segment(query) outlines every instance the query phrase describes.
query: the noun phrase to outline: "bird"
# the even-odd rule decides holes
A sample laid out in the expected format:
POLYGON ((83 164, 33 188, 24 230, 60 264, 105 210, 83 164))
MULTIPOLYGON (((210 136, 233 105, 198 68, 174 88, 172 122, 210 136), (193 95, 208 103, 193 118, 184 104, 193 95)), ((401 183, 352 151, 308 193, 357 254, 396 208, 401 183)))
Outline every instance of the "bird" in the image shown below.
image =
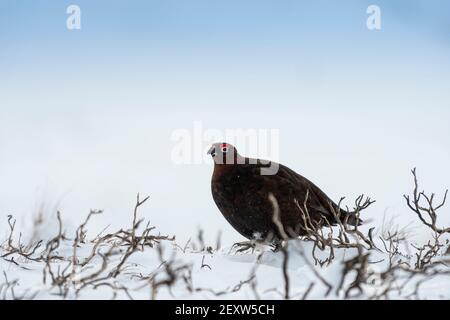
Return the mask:
POLYGON ((352 211, 345 210, 338 205, 311 181, 287 167, 276 162, 249 158, 241 156, 233 145, 225 142, 219 142, 213 144, 206 153, 211 156, 214 162, 214 168, 211 181, 211 189, 213 200, 224 217, 233 228, 243 236, 252 241, 256 241, 278 245, 286 240, 308 235, 312 228, 321 228, 326 225, 330 226, 339 223, 354 226, 359 226, 362 222, 358 212, 374 202, 369 199, 361 206, 352 211), (262 170, 266 169, 271 166, 279 169, 270 174, 262 174, 262 170))

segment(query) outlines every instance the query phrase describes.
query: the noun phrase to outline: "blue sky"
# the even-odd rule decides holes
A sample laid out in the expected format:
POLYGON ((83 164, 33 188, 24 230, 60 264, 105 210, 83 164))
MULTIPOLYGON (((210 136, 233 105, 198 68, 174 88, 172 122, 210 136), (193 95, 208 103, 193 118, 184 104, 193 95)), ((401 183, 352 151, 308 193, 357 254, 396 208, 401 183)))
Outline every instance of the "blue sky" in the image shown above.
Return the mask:
POLYGON ((187 238, 199 224, 206 224, 214 230, 226 229, 231 238, 237 237, 222 220, 210 197, 209 182, 212 165, 175 167, 170 163, 171 133, 178 128, 192 128, 193 121, 199 120, 208 128, 274 128, 280 130, 281 161, 316 182, 335 198, 365 192, 380 200, 373 217, 391 207, 395 214, 403 213, 401 193, 410 190, 409 169, 418 165, 433 191, 438 192, 450 183, 449 119, 450 111, 450 3, 444 0, 386 1, 343 0, 339 1, 229 1, 47 1, 1 0, 0 8, 0 213, 9 212, 25 216, 31 213, 38 202, 59 203, 73 219, 92 207, 105 208, 126 222, 128 217, 122 215, 132 203, 136 192, 151 194, 156 223, 187 238), (382 31, 369 31, 366 27, 366 8, 373 3, 381 7, 382 31), (80 5, 82 30, 66 30, 66 7, 71 4, 80 5), (175 219, 183 219, 179 227, 171 225, 175 219))
POLYGON ((82 10, 82 30, 69 32, 65 27, 65 9, 71 1, 2 1, 0 5, 1 68, 10 78, 1 82, 8 82, 24 74, 36 75, 40 79, 69 78, 73 80, 89 76, 99 80, 112 76, 127 79, 127 72, 132 72, 135 81, 165 81, 168 76, 170 81, 185 80, 204 81, 226 79, 248 81, 252 74, 257 78, 265 73, 288 77, 292 81, 306 79, 325 79, 332 73, 385 72, 395 65, 401 72, 413 67, 422 75, 434 71, 439 78, 447 76, 450 70, 448 59, 450 24, 450 3, 442 1, 377 1, 382 10, 382 31, 370 32, 365 28, 366 8, 372 1, 167 1, 77 1, 82 10))
POLYGON ((444 89, 450 74, 449 50, 450 20, 450 3, 443 1, 377 1, 382 11, 382 31, 371 32, 365 27, 366 9, 372 1, 321 1, 77 1, 82 11, 82 31, 68 31, 65 27, 65 10, 70 1, 2 1, 0 5, 0 38, 2 43, 0 66, 2 70, 1 83, 3 87, 14 89, 25 85, 31 91, 50 86, 63 92, 69 88, 78 88, 81 94, 88 92, 95 83, 101 82, 113 89, 127 82, 131 86, 144 85, 157 91, 176 86, 196 91, 200 86, 219 91, 225 85, 231 92, 236 86, 278 89, 284 94, 294 94, 298 87, 332 87, 343 86, 342 90, 373 86, 373 78, 382 83, 380 89, 390 85, 418 87, 430 87, 431 92, 444 89))

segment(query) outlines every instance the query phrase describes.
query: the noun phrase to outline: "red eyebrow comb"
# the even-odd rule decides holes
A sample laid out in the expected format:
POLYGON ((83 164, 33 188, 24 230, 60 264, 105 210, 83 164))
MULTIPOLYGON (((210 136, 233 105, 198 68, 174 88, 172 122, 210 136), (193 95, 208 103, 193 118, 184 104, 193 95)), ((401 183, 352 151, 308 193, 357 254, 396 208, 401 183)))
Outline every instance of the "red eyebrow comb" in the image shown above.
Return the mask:
POLYGON ((227 143, 222 143, 221 147, 223 148, 227 147, 227 143))

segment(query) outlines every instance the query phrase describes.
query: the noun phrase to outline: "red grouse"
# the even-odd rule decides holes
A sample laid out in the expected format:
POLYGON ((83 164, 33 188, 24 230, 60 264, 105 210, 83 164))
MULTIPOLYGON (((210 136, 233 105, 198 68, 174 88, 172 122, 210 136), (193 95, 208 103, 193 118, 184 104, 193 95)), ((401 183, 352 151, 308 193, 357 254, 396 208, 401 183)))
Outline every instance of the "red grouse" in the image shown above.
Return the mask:
POLYGON ((211 186, 214 201, 225 218, 239 233, 250 240, 265 241, 271 243, 276 243, 287 238, 294 238, 307 234, 307 227, 320 227, 328 224, 333 225, 337 223, 337 217, 344 223, 352 225, 359 225, 360 221, 355 211, 351 212, 342 209, 312 182, 287 167, 277 163, 243 157, 239 155, 234 146, 226 143, 215 143, 208 151, 215 163, 211 186), (278 170, 268 174, 262 174, 261 170, 275 164, 278 170))

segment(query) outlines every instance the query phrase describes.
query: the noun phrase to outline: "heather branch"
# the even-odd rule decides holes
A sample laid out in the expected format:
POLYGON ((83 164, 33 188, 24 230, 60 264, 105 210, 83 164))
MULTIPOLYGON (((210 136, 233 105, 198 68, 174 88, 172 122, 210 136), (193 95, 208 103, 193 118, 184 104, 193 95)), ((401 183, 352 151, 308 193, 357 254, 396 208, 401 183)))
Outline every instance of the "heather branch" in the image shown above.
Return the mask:
POLYGON ((447 189, 445 193, 442 202, 436 206, 434 204, 434 199, 435 195, 434 193, 429 196, 423 191, 421 192, 418 191, 419 187, 416 172, 416 167, 411 171, 414 179, 414 188, 412 198, 408 195, 404 195, 404 197, 408 206, 412 211, 416 213, 421 222, 435 232, 439 234, 450 233, 450 227, 446 228, 440 228, 436 226, 437 220, 437 211, 445 205, 448 193, 447 189), (424 199, 425 205, 422 205, 422 199, 424 199), (425 219, 427 215, 429 219, 425 219))

